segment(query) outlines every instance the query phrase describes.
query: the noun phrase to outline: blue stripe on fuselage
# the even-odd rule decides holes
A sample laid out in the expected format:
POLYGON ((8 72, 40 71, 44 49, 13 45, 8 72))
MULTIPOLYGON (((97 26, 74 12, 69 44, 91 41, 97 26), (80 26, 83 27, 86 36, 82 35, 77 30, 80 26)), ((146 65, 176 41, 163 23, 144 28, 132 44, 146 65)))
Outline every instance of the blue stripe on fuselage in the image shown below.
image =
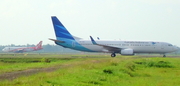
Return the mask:
POLYGON ((65 39, 57 37, 59 38, 56 39, 63 41, 65 41, 65 43, 55 42, 57 45, 63 46, 63 47, 72 49, 81 51, 92 52, 96 52, 94 51, 84 47, 77 42, 77 41, 69 39, 65 39))

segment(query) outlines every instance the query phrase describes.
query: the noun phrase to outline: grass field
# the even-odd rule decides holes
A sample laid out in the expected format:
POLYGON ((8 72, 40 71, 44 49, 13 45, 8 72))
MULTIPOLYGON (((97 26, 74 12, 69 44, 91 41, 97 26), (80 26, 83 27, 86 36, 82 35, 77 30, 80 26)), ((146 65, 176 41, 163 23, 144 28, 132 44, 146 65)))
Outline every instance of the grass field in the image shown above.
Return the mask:
POLYGON ((167 58, 159 57, 155 57, 133 56, 122 56, 118 55, 116 58, 112 58, 108 55, 102 55, 104 54, 96 55, 56 55, 44 54, 38 55, 40 54, 22 55, 20 54, 15 56, 11 55, 0 55, 0 86, 180 86, 180 58, 176 57, 165 57, 167 58))

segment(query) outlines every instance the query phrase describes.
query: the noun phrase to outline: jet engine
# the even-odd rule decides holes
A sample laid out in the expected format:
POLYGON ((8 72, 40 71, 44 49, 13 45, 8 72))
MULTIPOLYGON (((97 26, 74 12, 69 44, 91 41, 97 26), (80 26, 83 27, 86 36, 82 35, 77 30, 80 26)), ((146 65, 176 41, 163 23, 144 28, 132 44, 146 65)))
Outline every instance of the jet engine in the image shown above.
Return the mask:
POLYGON ((133 49, 122 49, 120 53, 122 55, 134 55, 133 49))

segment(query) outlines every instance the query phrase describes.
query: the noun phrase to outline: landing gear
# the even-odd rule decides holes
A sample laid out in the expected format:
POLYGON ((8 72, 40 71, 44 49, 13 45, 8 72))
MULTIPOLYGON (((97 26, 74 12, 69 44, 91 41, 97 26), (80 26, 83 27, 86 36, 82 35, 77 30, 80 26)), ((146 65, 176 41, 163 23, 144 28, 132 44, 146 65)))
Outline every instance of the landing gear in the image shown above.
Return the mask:
POLYGON ((166 57, 166 55, 163 55, 163 57, 166 57))
POLYGON ((116 55, 117 54, 113 53, 112 52, 111 57, 115 57, 116 55))

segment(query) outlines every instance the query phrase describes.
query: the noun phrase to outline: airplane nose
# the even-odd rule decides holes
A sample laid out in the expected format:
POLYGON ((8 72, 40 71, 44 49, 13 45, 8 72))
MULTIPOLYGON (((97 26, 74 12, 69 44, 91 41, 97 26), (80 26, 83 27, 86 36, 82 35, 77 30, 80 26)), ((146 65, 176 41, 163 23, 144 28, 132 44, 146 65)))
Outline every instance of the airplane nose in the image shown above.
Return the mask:
POLYGON ((180 47, 177 47, 178 50, 180 50, 180 47))
POLYGON ((173 45, 172 49, 173 51, 177 51, 180 50, 180 47, 179 47, 175 45, 173 45))

